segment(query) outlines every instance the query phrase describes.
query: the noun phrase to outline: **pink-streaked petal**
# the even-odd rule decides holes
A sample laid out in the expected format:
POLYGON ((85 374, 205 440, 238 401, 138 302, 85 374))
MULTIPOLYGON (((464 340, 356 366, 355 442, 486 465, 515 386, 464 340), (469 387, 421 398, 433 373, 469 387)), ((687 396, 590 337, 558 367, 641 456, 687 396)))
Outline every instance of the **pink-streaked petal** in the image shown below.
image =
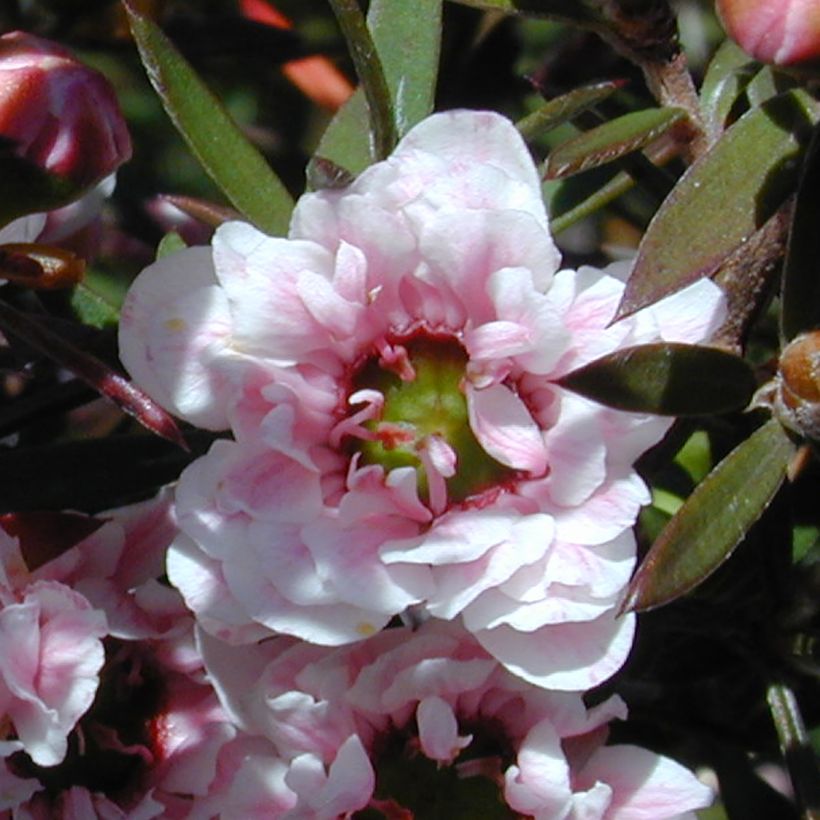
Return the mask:
POLYGON ((298 354, 327 343, 328 335, 311 315, 296 291, 296 284, 303 273, 313 273, 331 279, 334 261, 327 251, 314 243, 268 237, 246 223, 230 222, 218 227, 213 240, 213 256, 218 279, 227 296, 234 319, 233 331, 237 346, 244 352, 285 361, 298 354))
POLYGON ((578 774, 577 788, 585 789, 600 781, 607 783, 613 790, 612 800, 606 816, 615 820, 662 820, 679 817, 684 813, 707 807, 712 803, 714 796, 711 789, 698 781, 694 774, 676 762, 636 746, 616 745, 598 749, 578 774))
POLYGON ((597 491, 582 505, 574 507, 556 507, 552 512, 556 525, 556 537, 566 542, 580 544, 597 544, 612 539, 634 524, 641 506, 648 504, 651 498, 645 484, 637 473, 632 472, 625 477, 616 479, 604 485, 597 491))
POLYGON ((577 506, 586 501, 606 481, 606 466, 607 448, 600 431, 597 418, 604 411, 599 405, 565 392, 561 396, 561 421, 545 434, 546 459, 550 470, 542 484, 555 504, 566 507, 577 506))
POLYGON ((369 757, 357 735, 353 735, 341 746, 326 775, 321 762, 303 755, 294 760, 285 779, 288 786, 300 796, 300 804, 296 812, 287 816, 310 818, 317 820, 332 820, 364 808, 372 796, 375 785, 375 775, 369 757), (300 813, 302 801, 310 812, 300 813))
POLYGON ((224 429, 227 425, 227 407, 231 393, 229 381, 219 365, 231 352, 231 319, 225 294, 217 287, 210 251, 205 248, 190 248, 161 259, 143 271, 129 290, 121 313, 119 343, 121 359, 136 382, 167 409, 199 426, 211 429, 224 429))
POLYGON ((571 804, 572 790, 570 782, 570 769, 560 744, 560 738, 550 721, 545 720, 540 722, 529 731, 518 752, 515 765, 509 767, 505 773, 504 796, 510 807, 523 814, 541 818, 564 818, 571 804))
POLYGON ((416 717, 421 747, 427 757, 444 763, 450 763, 465 748, 472 742, 472 735, 463 736, 458 734, 458 723, 450 705, 440 697, 427 697, 420 702, 416 711, 416 717))
POLYGON ((532 633, 526 633, 504 626, 474 633, 481 645, 513 673, 538 686, 560 690, 586 690, 611 677, 623 664, 631 648, 636 623, 631 614, 616 619, 612 611, 593 621, 544 626, 532 633))
POLYGON ((651 313, 656 322, 662 339, 669 342, 689 342, 707 340, 723 322, 726 314, 726 302, 722 290, 709 279, 702 279, 646 308, 651 313))
POLYGON ((522 400, 504 385, 499 384, 482 389, 475 389, 469 384, 466 389, 468 410, 471 429, 486 452, 498 462, 514 469, 524 470, 535 476, 543 475, 547 466, 547 452, 541 432, 522 400))

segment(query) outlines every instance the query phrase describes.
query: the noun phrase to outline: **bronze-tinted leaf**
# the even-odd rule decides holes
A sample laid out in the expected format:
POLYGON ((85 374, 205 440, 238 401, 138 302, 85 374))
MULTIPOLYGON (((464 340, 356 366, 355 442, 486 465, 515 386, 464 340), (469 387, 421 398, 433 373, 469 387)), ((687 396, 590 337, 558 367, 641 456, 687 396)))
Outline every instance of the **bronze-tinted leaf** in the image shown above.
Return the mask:
POLYGON ((533 141, 543 134, 603 101, 624 85, 623 81, 605 81, 578 88, 548 101, 535 111, 515 124, 524 139, 529 142, 533 141))
POLYGON ((616 318, 628 315, 701 278, 713 274, 726 257, 749 239, 787 197, 796 180, 798 160, 812 125, 820 115, 819 104, 803 91, 789 91, 748 112, 726 131, 709 152, 688 169, 652 220, 639 248, 637 259, 616 318))
POLYGON ((711 141, 715 141, 726 127, 731 109, 743 89, 758 69, 758 65, 738 46, 732 40, 726 40, 717 51, 708 66, 700 91, 700 106, 704 124, 711 141))
POLYGON ((564 177, 617 160, 646 146, 653 142, 675 124, 687 116, 683 109, 668 107, 631 112, 583 133, 556 147, 549 155, 546 166, 546 178, 564 177))
POLYGON ((704 580, 725 561, 769 504, 783 481, 788 464, 797 449, 778 421, 770 420, 731 452, 698 486, 669 522, 651 548, 631 582, 621 610, 643 611, 666 604, 687 593, 704 580))
POLYGON ((626 348, 600 358, 560 379, 558 384, 594 400, 622 410, 676 416, 721 413, 746 408, 757 386, 753 371, 744 360, 718 349, 677 343, 654 343, 626 348))

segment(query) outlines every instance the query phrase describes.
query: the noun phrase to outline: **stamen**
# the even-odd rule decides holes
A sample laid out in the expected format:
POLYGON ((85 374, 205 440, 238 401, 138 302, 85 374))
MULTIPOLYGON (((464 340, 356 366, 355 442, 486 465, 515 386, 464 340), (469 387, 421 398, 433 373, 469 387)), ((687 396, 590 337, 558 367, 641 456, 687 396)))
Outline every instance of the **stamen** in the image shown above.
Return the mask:
POLYGON ((454 451, 444 439, 436 435, 429 435, 417 446, 417 455, 423 466, 426 474, 429 497, 429 505, 434 514, 441 514, 447 507, 447 489, 445 479, 455 474, 456 456, 454 451))
POLYGON ((379 364, 381 367, 395 373, 403 382, 413 382, 416 378, 416 372, 411 362, 406 348, 401 344, 391 345, 384 339, 375 344, 380 353, 379 364))
POLYGON ((338 447, 344 437, 348 435, 362 440, 371 441, 375 440, 376 435, 361 425, 366 422, 381 417, 384 405, 384 396, 380 391, 371 389, 364 389, 356 391, 348 399, 349 406, 365 403, 365 407, 350 416, 344 418, 333 427, 329 436, 329 441, 332 447, 338 447))

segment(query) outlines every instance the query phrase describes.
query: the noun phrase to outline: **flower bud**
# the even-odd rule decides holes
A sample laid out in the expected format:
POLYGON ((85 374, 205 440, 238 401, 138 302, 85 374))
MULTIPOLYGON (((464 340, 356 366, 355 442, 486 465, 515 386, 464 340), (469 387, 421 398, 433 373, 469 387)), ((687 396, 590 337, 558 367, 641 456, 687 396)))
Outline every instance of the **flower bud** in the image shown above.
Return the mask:
POLYGON ((812 331, 799 336, 785 347, 780 358, 772 405, 774 413, 785 426, 803 436, 815 440, 820 440, 820 331, 812 331))
POLYGON ((66 180, 78 189, 85 189, 110 174, 131 156, 131 141, 112 87, 100 73, 81 63, 67 50, 56 44, 17 30, 0 37, 0 137, 10 140, 15 154, 66 180))
POLYGON ((760 61, 785 66, 797 65, 818 60, 820 56, 820 5, 814 0, 717 0, 717 10, 728 34, 751 56, 760 61))

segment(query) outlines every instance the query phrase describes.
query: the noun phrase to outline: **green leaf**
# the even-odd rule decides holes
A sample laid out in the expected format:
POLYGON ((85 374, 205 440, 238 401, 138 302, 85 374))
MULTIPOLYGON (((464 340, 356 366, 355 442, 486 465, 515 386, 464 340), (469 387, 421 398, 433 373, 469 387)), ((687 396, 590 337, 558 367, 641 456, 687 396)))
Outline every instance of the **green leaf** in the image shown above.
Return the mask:
POLYGON ((123 0, 132 32, 151 83, 160 97, 167 113, 205 170, 229 200, 244 216, 261 230, 273 235, 282 235, 287 232, 293 201, 290 195, 264 158, 247 139, 223 107, 169 40, 153 22, 136 11, 127 0, 123 0))
POLYGON ((652 220, 639 248, 637 259, 616 318, 622 318, 705 276, 713 274, 728 255, 745 243, 788 196, 795 184, 798 159, 811 127, 820 114, 817 103, 805 92, 795 90, 783 94, 748 112, 729 128, 711 149, 688 169, 652 220))
POLYGON ((379 52, 376 48, 360 8, 358 0, 329 0, 346 41, 367 103, 370 127, 370 140, 376 160, 385 159, 394 148, 397 140, 397 131, 392 97, 388 87, 379 52))
POLYGON ((790 231, 782 279, 782 288, 780 326, 782 339, 790 341, 803 332, 816 328, 820 323, 820 279, 817 262, 820 257, 820 127, 816 127, 803 164, 790 231))
POLYGON ((700 104, 704 125, 712 140, 716 140, 725 128, 733 105, 758 68, 757 64, 738 46, 732 40, 726 40, 717 51, 708 66, 700 91, 700 104))
POLYGON ((119 320, 119 306, 96 291, 94 287, 85 282, 80 282, 73 290, 71 296, 71 306, 78 320, 83 323, 100 329, 116 325, 119 320))
POLYGON ((724 562, 773 499, 785 476, 788 464, 797 447, 788 437, 779 422, 770 420, 731 452, 695 490, 669 522, 651 548, 629 586, 622 610, 644 611, 671 602, 697 586, 724 562))
POLYGON ((606 99, 623 86, 622 82, 606 81, 578 88, 551 100, 537 110, 516 123, 516 127, 527 142, 532 142, 546 132, 569 120, 606 99))
POLYGON ((742 359, 718 349, 677 343, 654 343, 626 348, 604 356, 562 377, 557 384, 601 403, 626 411, 680 416, 722 413, 746 408, 757 384, 752 369, 742 359))
MULTIPOLYGON (((415 0, 411 4, 401 0, 372 0, 367 18, 371 35, 381 61, 391 98, 399 137, 432 112, 433 108, 440 49, 442 0, 415 0)), ((368 110, 364 94, 360 87, 337 113, 320 141, 316 154, 355 175, 371 164, 376 157, 372 152, 367 128, 368 110)))
POLYGON ((164 257, 184 249, 188 246, 180 235, 174 231, 170 231, 162 237, 158 245, 156 255, 156 259, 160 259, 164 257))
POLYGON ((652 143, 672 126, 686 117, 686 112, 679 108, 667 107, 634 112, 624 115, 583 133, 554 148, 547 159, 546 178, 557 178, 571 175, 615 161, 652 143))

